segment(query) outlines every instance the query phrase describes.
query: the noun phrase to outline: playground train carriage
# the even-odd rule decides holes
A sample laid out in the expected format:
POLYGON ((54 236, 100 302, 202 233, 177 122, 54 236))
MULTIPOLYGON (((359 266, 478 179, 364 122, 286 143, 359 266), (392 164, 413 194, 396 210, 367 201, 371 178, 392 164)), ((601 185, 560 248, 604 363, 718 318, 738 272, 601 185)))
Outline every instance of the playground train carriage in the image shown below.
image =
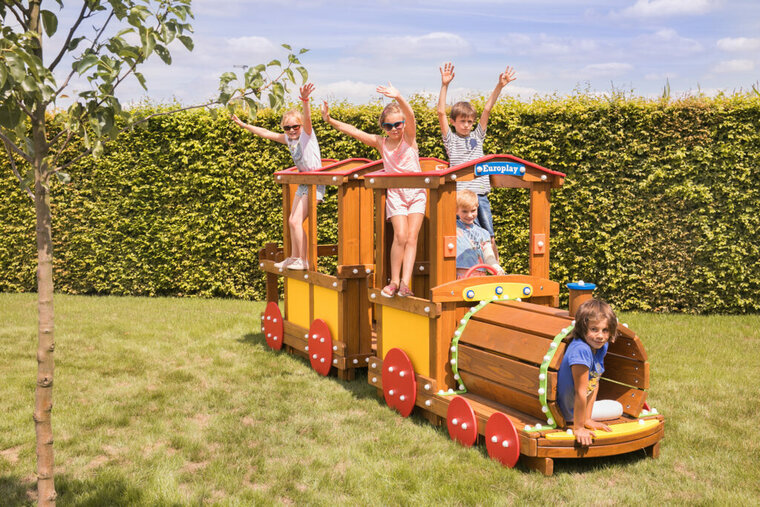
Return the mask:
POLYGON ((303 174, 292 168, 274 174, 283 189, 284 247, 268 243, 259 253, 261 267, 267 274, 267 307, 261 321, 268 346, 305 356, 318 373, 352 380, 358 368, 368 368, 367 378, 389 405, 406 417, 415 410, 435 424, 447 424, 450 436, 467 446, 483 440, 490 456, 511 467, 520 459, 526 466, 552 475, 553 459, 616 455, 642 449, 655 458, 664 434, 664 418, 645 404, 650 375, 645 349, 636 334, 624 325, 605 358, 606 370, 600 384, 599 399, 616 399, 624 406, 624 415, 610 423, 613 432, 598 431, 590 447, 578 447, 557 405, 557 378, 574 314, 581 302, 591 297, 593 284, 570 284, 570 310, 558 309, 560 284, 549 279, 550 191, 562 185, 565 175, 509 155, 491 155, 452 168, 435 158, 421 158, 422 173, 390 174, 383 171, 383 162, 363 159, 324 160, 322 170, 303 174), (530 194, 529 274, 456 279, 456 182, 472 179, 475 174, 489 174, 494 187, 527 189, 530 194), (385 188, 425 188, 428 192, 426 215, 420 232, 412 288, 417 297, 381 297, 380 288, 389 280, 389 253, 393 230, 385 217, 385 188), (297 184, 309 184, 312 209, 306 224, 311 270, 301 271, 275 268, 274 264, 290 254, 287 220, 297 184), (317 246, 316 184, 337 186, 338 244, 317 246), (318 272, 319 259, 325 256, 338 256, 334 276, 318 272), (278 277, 284 278, 284 315, 279 311, 278 277))

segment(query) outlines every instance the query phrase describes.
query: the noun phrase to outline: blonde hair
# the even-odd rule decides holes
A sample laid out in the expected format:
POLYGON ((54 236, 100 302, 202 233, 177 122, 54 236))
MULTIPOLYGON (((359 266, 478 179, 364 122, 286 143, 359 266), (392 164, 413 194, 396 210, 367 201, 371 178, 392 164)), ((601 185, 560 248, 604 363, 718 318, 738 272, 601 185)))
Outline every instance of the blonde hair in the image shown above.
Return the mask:
POLYGON ((454 104, 451 109, 450 116, 454 122, 459 116, 465 116, 470 117, 474 120, 477 115, 475 110, 471 103, 465 101, 461 101, 454 104))
POLYGON ((381 127, 384 122, 386 117, 390 114, 397 113, 403 114, 400 107, 398 103, 394 101, 385 106, 379 118, 378 123, 381 127))
POLYGON ((461 209, 466 208, 478 207, 478 197, 472 190, 463 190, 457 191, 457 207, 461 209))
POLYGON ((291 109, 283 113, 281 122, 281 126, 284 126, 287 118, 294 118, 298 120, 299 124, 303 124, 303 118, 302 114, 299 110, 295 109, 291 109))

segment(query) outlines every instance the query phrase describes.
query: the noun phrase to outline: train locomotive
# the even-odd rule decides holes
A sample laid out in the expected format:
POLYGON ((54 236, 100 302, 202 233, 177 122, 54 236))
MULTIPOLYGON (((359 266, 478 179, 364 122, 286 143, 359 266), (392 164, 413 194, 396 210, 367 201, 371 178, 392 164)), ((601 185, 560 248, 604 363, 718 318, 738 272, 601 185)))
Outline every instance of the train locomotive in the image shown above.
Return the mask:
POLYGON ((452 167, 438 158, 420 158, 422 173, 392 174, 383 171, 383 162, 364 159, 324 160, 322 170, 305 173, 292 168, 274 173, 283 190, 283 246, 269 243, 259 250, 260 267, 266 274, 267 306, 260 319, 268 346, 303 356, 319 374, 353 380, 357 370, 367 368, 367 379, 389 406, 405 417, 415 411, 436 425, 446 424, 450 437, 467 446, 485 443, 489 456, 512 468, 519 460, 527 467, 551 476, 555 458, 580 458, 616 455, 643 449, 649 457, 657 458, 664 433, 664 417, 646 403, 650 375, 647 354, 639 337, 625 325, 619 327, 619 338, 609 346, 598 399, 616 399, 625 408, 621 417, 609 422, 612 432, 597 432, 591 446, 579 447, 557 404, 557 376, 577 306, 590 297, 595 285, 582 282, 569 284, 569 309, 559 309, 560 284, 549 279, 551 190, 562 185, 566 175, 507 154, 491 155, 452 167), (456 279, 456 182, 487 174, 493 187, 521 189, 529 191, 529 273, 456 279), (393 230, 385 215, 386 188, 426 188, 428 195, 426 214, 419 234, 412 289, 418 297, 381 297, 380 290, 389 278, 389 253, 393 230), (290 242, 287 218, 297 185, 309 185, 311 209, 306 227, 310 270, 298 271, 275 267, 275 263, 290 255, 290 242), (315 185, 337 186, 338 224, 336 245, 318 245, 315 185), (319 272, 320 258, 338 257, 333 274, 319 272), (280 278, 284 286, 283 313, 278 304, 280 278))

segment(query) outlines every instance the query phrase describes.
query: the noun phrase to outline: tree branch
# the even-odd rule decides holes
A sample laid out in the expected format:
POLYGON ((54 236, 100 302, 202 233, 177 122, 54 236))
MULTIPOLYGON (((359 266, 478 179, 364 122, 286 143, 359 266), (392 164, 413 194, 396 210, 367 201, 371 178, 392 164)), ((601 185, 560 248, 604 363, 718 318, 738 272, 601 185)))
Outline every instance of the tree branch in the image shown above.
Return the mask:
POLYGON ((24 185, 24 182, 16 166, 11 150, 7 140, 3 139, 5 148, 9 159, 12 171, 17 178, 29 197, 34 201, 34 195, 29 188, 28 185, 24 185))
POLYGON ((33 160, 11 140, 0 131, 0 137, 6 145, 6 149, 10 149, 22 158, 27 162, 31 164, 33 160))
MULTIPOLYGON (((76 71, 73 68, 65 80, 63 86, 62 84, 52 97, 45 105, 49 104, 54 101, 61 92, 67 87, 70 80, 73 76, 76 71)), ((93 50, 108 24, 115 14, 112 10, 104 24, 98 32, 89 49, 93 50)))
POLYGON ((22 12, 20 13, 27 14, 23 7, 18 0, 13 2, 16 5, 8 5, 9 10, 11 11, 21 26, 21 27, 24 32, 28 31, 28 21, 24 21, 22 14, 17 13, 14 7, 16 7, 22 12))
POLYGON ((69 44, 81 22, 86 18, 87 2, 83 2, 82 9, 77 19, 71 28, 63 45, 59 53, 49 67, 49 70, 52 72, 67 51, 69 44))
MULTIPOLYGON (((136 126, 146 122, 151 119, 156 117, 169 115, 184 111, 195 109, 204 108, 219 103, 219 101, 212 101, 205 104, 186 107, 170 111, 151 114, 142 119, 123 128, 117 132, 117 136, 124 132, 133 128, 136 126)), ((52 170, 51 173, 54 173, 62 171, 81 159, 91 154, 94 148, 90 148, 73 159, 58 167, 52 170)))

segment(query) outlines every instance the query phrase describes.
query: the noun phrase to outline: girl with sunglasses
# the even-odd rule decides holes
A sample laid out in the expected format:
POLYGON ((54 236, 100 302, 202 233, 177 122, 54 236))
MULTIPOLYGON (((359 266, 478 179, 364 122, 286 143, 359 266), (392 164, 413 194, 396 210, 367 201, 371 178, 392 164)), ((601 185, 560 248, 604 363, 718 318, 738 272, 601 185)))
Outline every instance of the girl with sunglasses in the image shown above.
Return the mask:
MULTIPOLYGON (((379 93, 395 100, 386 106, 380 115, 379 123, 387 135, 376 135, 367 133, 351 125, 341 122, 330 117, 327 102, 322 103, 322 116, 325 121, 339 131, 353 137, 366 145, 377 149, 381 153, 385 171, 393 173, 421 172, 418 146, 416 140, 416 124, 414 114, 409 104, 389 82, 389 85, 376 87, 379 93)), ((394 237, 390 252, 391 280, 382 290, 382 296, 391 297, 397 294, 401 297, 413 296, 410 286, 416 254, 418 234, 424 217, 427 197, 425 189, 401 189, 387 189, 386 200, 386 217, 393 225, 394 237)))
MULTIPOLYGON (((300 88, 300 97, 303 108, 303 114, 295 109, 287 111, 283 114, 281 123, 284 133, 276 133, 261 127, 246 124, 233 114, 232 119, 234 123, 258 136, 287 145, 295 164, 299 171, 312 171, 322 167, 320 150, 316 135, 312 127, 309 98, 314 89, 314 85, 309 83, 300 88)), ((292 255, 284 260, 275 264, 275 268, 286 268, 296 270, 309 270, 307 248, 308 244, 303 224, 309 214, 309 185, 299 185, 294 198, 288 223, 291 235, 292 255)), ((316 193, 318 203, 324 199, 325 185, 318 185, 316 193)))

